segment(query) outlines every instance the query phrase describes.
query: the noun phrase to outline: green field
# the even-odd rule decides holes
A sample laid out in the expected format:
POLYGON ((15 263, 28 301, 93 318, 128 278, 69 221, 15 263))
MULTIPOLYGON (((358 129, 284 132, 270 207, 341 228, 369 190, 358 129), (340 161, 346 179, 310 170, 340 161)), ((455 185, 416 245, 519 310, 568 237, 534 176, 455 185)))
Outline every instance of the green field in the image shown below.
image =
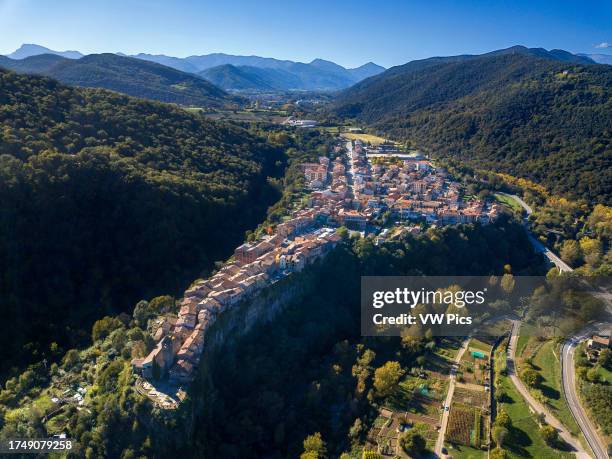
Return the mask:
POLYGON ((512 422, 513 427, 508 439, 504 442, 504 448, 508 453, 510 458, 521 458, 530 457, 542 459, 574 458, 573 454, 555 449, 548 446, 539 434, 539 427, 528 407, 521 396, 519 395, 511 381, 508 377, 500 376, 501 387, 505 394, 505 400, 497 406, 503 408, 508 414, 512 422))
POLYGON ((521 205, 514 199, 508 196, 503 195, 498 193, 494 193, 494 198, 501 204, 509 208, 515 212, 522 213, 523 209, 521 205))
POLYGON ((518 339, 516 351, 516 355, 518 356, 522 356, 523 352, 529 341, 530 337, 529 335, 520 335, 518 339))
POLYGON ((566 427, 573 435, 579 435, 581 431, 569 409, 563 396, 561 385, 561 373, 560 362, 558 357, 559 351, 555 342, 551 341, 546 341, 539 349, 533 358, 533 363, 537 371, 541 374, 544 379, 541 391, 546 398, 548 407, 552 409, 553 413, 566 427))
POLYGON ((453 445, 445 442, 445 446, 447 449, 449 454, 455 459, 479 459, 487 457, 487 451, 474 448, 468 446, 460 445, 453 445))
POLYGON ((380 143, 388 142, 388 140, 378 136, 370 134, 362 133, 342 133, 342 137, 352 140, 360 140, 363 142, 369 143, 375 145, 382 144, 380 143))

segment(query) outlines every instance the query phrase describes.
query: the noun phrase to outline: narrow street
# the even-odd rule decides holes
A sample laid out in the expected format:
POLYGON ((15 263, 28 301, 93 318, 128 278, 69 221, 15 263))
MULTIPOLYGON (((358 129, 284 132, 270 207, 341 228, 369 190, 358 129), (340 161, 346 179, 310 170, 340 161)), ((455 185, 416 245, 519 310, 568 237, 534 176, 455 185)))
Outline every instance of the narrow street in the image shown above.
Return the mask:
POLYGON ((456 381, 456 374, 459 363, 461 360, 463 355, 467 349, 470 338, 469 336, 462 344, 453 362, 450 373, 450 380, 447 395, 444 404, 444 408, 442 413, 441 424, 434 451, 438 457, 443 457, 442 448, 444 447, 445 433, 447 428, 450 412, 450 408, 454 393, 456 381))

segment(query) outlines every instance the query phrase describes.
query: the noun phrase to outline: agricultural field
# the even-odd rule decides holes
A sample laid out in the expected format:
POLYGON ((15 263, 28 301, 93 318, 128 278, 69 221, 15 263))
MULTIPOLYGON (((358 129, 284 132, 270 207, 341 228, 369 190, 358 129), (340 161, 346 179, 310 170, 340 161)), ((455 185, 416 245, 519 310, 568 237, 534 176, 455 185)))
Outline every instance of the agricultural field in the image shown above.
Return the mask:
POLYGON ((403 454, 398 443, 400 435, 407 430, 417 430, 426 440, 428 449, 434 449, 437 433, 437 425, 420 421, 418 415, 417 417, 405 412, 395 412, 386 408, 382 408, 372 427, 368 433, 365 449, 370 450, 378 451, 385 455, 394 456, 403 454))
POLYGON ((393 143, 388 140, 378 136, 370 134, 362 133, 342 133, 342 137, 351 140, 360 140, 365 143, 369 143, 373 145, 378 145, 382 143, 393 143))
MULTIPOLYGON (((227 120, 243 122, 261 122, 277 124, 281 124, 288 116, 286 112, 278 110, 252 109, 244 109, 242 110, 218 110, 214 112, 204 113, 207 118, 215 120, 227 120)), ((200 111, 202 109, 192 108, 188 111, 200 111)))
POLYGON ((450 409, 450 413, 446 436, 449 443, 469 446, 477 448, 483 443, 485 434, 484 423, 484 418, 482 415, 482 410, 471 406, 456 402, 453 402, 450 409))
POLYGON ((464 387, 459 382, 454 392, 453 400, 465 405, 471 406, 475 408, 479 408, 483 410, 488 410, 488 406, 489 392, 482 390, 473 390, 475 389, 464 387))
POLYGON ((471 384, 483 385, 489 382, 489 356, 492 348, 491 344, 485 342, 479 339, 473 338, 468 345, 468 349, 464 354, 461 360, 458 375, 458 382, 462 383, 471 384))

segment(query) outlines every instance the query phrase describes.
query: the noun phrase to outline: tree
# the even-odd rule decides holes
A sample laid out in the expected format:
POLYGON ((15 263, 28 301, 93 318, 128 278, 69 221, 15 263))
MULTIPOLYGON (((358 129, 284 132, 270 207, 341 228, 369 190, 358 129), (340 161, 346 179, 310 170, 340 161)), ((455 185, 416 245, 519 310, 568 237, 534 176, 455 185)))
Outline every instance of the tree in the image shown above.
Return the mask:
POLYGON ((326 457, 327 451, 325 443, 322 438, 320 433, 318 432, 310 435, 304 439, 303 444, 304 451, 302 455, 301 454, 301 459, 321 459, 326 457))
POLYGON ((612 239, 612 207, 597 203, 588 219, 589 228, 600 238, 606 240, 612 239))
POLYGON ((491 451, 489 458, 492 459, 507 459, 507 453, 502 448, 498 446, 492 450, 491 451))
POLYGON ((72 349, 68 351, 67 352, 62 361, 62 363, 65 369, 69 369, 73 367, 77 364, 79 363, 80 359, 79 353, 76 349, 72 349))
POLYGON ((500 285, 502 289, 506 294, 511 294, 514 289, 515 285, 515 281, 514 278, 512 274, 507 273, 502 276, 500 283, 500 285))
POLYGON ((581 250, 584 255, 584 260, 589 266, 594 268, 598 266, 601 260, 602 254, 602 246, 601 242, 597 239, 587 237, 583 237, 579 242, 581 250))
POLYGON ((384 397, 390 395, 395 390, 400 379, 404 373, 398 361, 389 361, 375 371, 374 378, 374 386, 379 396, 384 397))
POLYGON ((148 302, 144 300, 140 300, 136 305, 133 312, 133 317, 137 325, 143 329, 147 327, 147 323, 149 319, 153 315, 149 306, 148 302))
POLYGON ((611 349, 605 349, 600 352, 600 354, 598 358, 598 364, 607 369, 610 369, 612 366, 612 351, 609 350, 611 349))
POLYGON ((512 427, 512 423, 510 418, 506 411, 504 409, 500 409, 497 414, 495 421, 495 425, 501 426, 507 428, 505 429, 509 429, 512 427))
POLYGON ((382 459, 382 455, 379 453, 375 451, 369 450, 364 450, 362 455, 362 459, 382 459))
POLYGON ((538 387, 541 383, 543 379, 541 375, 537 371, 532 368, 526 368, 522 373, 522 378, 525 383, 529 386, 533 388, 538 387))
POLYGON ((570 265, 574 267, 579 266, 582 262, 583 254, 580 245, 576 240, 569 239, 564 242, 560 251, 561 258, 570 265))
POLYGON ((123 324, 116 318, 107 316, 95 322, 92 329, 92 339, 94 342, 105 338, 111 334, 111 332, 123 326, 123 324))
POLYGON ((153 298, 149 303, 150 308, 153 314, 158 314, 167 312, 171 312, 175 306, 175 301, 173 297, 169 295, 164 295, 153 298))
POLYGON ((559 434, 557 430, 553 427, 549 425, 545 425, 540 428, 540 432, 545 442, 550 446, 555 446, 558 442, 559 438, 559 434))
POLYGON ((409 430, 401 436, 399 441, 400 445, 405 452, 410 455, 413 456, 420 454, 423 452, 426 446, 426 440, 417 432, 413 430, 409 430))
POLYGON ((590 368, 586 373, 586 377, 588 381, 593 382, 599 382, 600 378, 600 376, 596 368, 590 368))
POLYGON ((509 431, 506 427, 499 425, 494 425, 492 431, 492 436, 495 442, 495 443, 498 447, 502 447, 504 442, 505 438, 507 438, 509 431))
POLYGON ((353 424, 349 431, 349 437, 353 439, 357 439, 360 436, 363 429, 363 425, 361 419, 357 418, 353 424))

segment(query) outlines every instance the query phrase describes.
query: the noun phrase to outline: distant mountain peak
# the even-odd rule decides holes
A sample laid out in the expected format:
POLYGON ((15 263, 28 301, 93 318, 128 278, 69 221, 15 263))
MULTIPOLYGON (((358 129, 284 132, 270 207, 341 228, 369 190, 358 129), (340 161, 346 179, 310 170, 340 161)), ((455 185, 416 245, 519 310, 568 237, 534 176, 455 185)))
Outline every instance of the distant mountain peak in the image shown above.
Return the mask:
POLYGON ((14 52, 7 55, 7 57, 14 59, 22 59, 33 56, 44 54, 52 54, 60 56, 71 59, 78 59, 84 56, 80 52, 72 50, 62 51, 55 51, 40 45, 27 43, 29 44, 24 44, 14 52))

